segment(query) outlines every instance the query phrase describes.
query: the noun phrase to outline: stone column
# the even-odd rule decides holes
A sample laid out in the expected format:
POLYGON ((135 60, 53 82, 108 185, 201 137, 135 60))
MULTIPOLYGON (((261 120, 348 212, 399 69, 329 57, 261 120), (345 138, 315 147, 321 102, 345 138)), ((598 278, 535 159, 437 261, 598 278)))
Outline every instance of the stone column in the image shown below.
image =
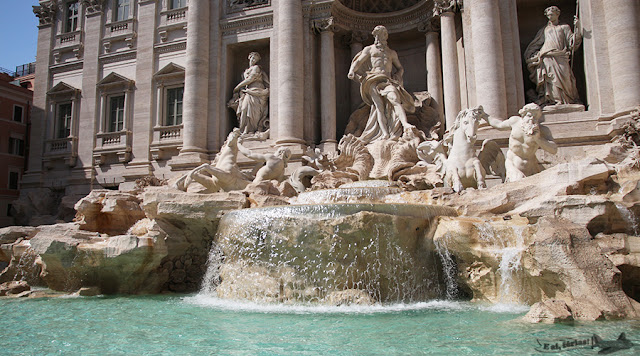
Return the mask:
MULTIPOLYGON (((358 31, 353 31, 347 39, 347 43, 349 44, 350 48, 350 58, 353 59, 359 52, 363 50, 364 45, 363 44, 366 40, 368 36, 367 33, 358 31)), ((356 81, 350 80, 350 96, 351 112, 355 111, 359 107, 362 102, 362 99, 360 93, 360 84, 356 81)))
POLYGON ((206 154, 207 135, 209 63, 209 12, 210 0, 189 0, 188 23, 186 52, 185 81, 183 113, 183 146, 179 156, 173 159, 172 166, 194 166, 209 160, 206 154))
POLYGON ((608 0, 604 6, 604 15, 607 29, 609 60, 613 85, 615 108, 617 112, 628 111, 640 104, 640 40, 638 15, 640 14, 640 5, 637 0, 608 0))
MULTIPOLYGON (((78 129, 78 165, 84 169, 89 179, 93 168, 93 151, 95 142, 96 124, 96 105, 97 93, 96 86, 99 74, 98 58, 101 48, 101 36, 103 24, 102 22, 103 8, 98 5, 86 9, 86 17, 84 25, 83 42, 84 42, 83 57, 82 81, 78 129)), ((81 179, 86 177, 81 173, 81 179)))
POLYGON ((335 151, 337 147, 336 132, 336 85, 334 37, 333 18, 315 20, 313 26, 315 31, 320 33, 320 70, 321 78, 320 82, 321 128, 321 148, 325 151, 335 151))
POLYGON ((473 52, 475 69, 477 103, 483 106, 485 111, 491 116, 506 119, 507 111, 505 77, 505 70, 500 22, 499 5, 499 0, 475 0, 469 2, 471 21, 473 44, 472 48, 473 52))
POLYGON ((46 133, 47 105, 47 93, 50 84, 49 79, 49 69, 52 45, 54 40, 55 28, 53 21, 55 18, 57 8, 56 4, 44 3, 40 6, 34 6, 33 11, 35 15, 39 18, 38 35, 38 42, 36 60, 34 93, 33 100, 33 106, 31 114, 31 119, 30 136, 28 140, 29 148, 28 169, 22 177, 21 188, 39 187, 40 183, 42 168, 42 157, 44 149, 44 142, 46 133))
POLYGON ((274 0, 275 9, 278 13, 276 28, 278 32, 277 38, 278 42, 277 51, 278 64, 276 68, 278 72, 276 85, 278 91, 277 98, 278 102, 277 107, 278 117, 270 122, 278 126, 276 144, 303 144, 304 80, 303 21, 302 2, 298 0, 274 0))
POLYGON ((431 96, 433 105, 439 116, 441 124, 441 132, 444 132, 446 123, 445 123, 443 107, 443 85, 439 37, 437 31, 437 27, 435 23, 426 23, 420 30, 425 33, 426 47, 426 55, 427 89, 431 96))
MULTIPOLYGON (((154 91, 152 85, 154 72, 156 72, 153 47, 156 25, 156 1, 139 1, 138 16, 138 29, 136 41, 137 54, 136 59, 136 85, 135 96, 131 126, 132 136, 132 160, 128 165, 128 169, 136 169, 127 174, 134 177, 151 174, 150 159, 150 146, 155 124, 152 109, 154 91)), ((163 97, 160 92, 156 99, 161 102, 163 97)), ((156 120, 162 115, 162 111, 158 111, 156 120)))
POLYGON ((450 129, 454 123, 457 115, 461 109, 460 86, 460 80, 458 63, 457 44, 457 39, 455 21, 455 13, 449 10, 440 14, 441 21, 442 61, 443 81, 444 109, 446 125, 446 129, 450 129))

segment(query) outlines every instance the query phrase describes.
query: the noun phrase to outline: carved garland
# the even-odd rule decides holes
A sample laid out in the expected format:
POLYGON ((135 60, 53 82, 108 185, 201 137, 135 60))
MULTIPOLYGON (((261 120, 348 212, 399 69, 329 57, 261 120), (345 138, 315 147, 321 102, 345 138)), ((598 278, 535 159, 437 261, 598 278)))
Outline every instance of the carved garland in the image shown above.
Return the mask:
POLYGON ((83 5, 85 8, 88 15, 89 15, 102 12, 105 0, 83 0, 83 5))

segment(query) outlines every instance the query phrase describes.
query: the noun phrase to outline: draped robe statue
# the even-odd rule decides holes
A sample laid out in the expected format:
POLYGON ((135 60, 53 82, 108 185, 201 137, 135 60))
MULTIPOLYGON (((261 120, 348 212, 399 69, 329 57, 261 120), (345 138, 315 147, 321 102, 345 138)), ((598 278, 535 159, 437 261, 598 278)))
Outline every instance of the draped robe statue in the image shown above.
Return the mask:
POLYGON ((249 67, 243 72, 243 79, 234 89, 234 96, 229 103, 229 107, 236 110, 236 114, 239 122, 239 128, 242 134, 249 134, 268 129, 266 125, 267 116, 268 112, 269 82, 268 76, 257 63, 261 58, 257 52, 251 52, 248 57, 249 61, 249 67))
MULTIPOLYGON (((538 32, 534 39, 527 47, 524 54, 530 74, 530 79, 535 83, 538 96, 536 103, 541 106, 550 105, 575 104, 580 103, 574 75, 571 68, 570 59, 573 52, 580 44, 582 38, 578 30, 575 35, 568 24, 559 24, 558 18, 560 14, 560 9, 554 5, 545 10, 545 15, 549 20, 548 24, 538 32)), ((576 17, 575 22, 577 27, 579 23, 576 17)))

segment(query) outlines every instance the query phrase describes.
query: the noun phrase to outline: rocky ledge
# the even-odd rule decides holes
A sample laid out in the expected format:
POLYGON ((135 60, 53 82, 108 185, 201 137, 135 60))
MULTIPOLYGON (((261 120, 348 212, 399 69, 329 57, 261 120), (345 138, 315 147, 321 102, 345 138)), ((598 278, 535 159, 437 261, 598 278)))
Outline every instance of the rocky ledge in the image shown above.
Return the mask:
MULTIPOLYGON (((448 282, 460 297, 466 296, 479 301, 524 303, 533 306, 526 319, 533 322, 636 318, 640 313, 640 241, 637 218, 640 213, 640 176, 638 151, 611 144, 600 147, 583 160, 557 165, 531 177, 481 190, 468 189, 458 195, 446 187, 388 195, 384 200, 390 203, 437 204, 456 208, 460 216, 446 216, 435 219, 425 238, 444 254, 448 282)), ((76 218, 74 222, 32 227, 12 227, 0 229, 0 263, 8 264, 0 275, 0 282, 23 281, 33 286, 43 286, 59 291, 74 292, 86 287, 82 294, 189 292, 198 291, 205 272, 208 253, 215 239, 221 217, 232 210, 254 207, 286 204, 293 191, 275 183, 264 182, 243 191, 209 194, 179 191, 168 186, 150 187, 135 191, 95 190, 75 204, 76 218)), ((346 289, 341 293, 334 293, 326 297, 328 303, 370 303, 371 299, 360 289, 346 289)), ((366 224, 366 221, 352 221, 351 225, 366 224)))

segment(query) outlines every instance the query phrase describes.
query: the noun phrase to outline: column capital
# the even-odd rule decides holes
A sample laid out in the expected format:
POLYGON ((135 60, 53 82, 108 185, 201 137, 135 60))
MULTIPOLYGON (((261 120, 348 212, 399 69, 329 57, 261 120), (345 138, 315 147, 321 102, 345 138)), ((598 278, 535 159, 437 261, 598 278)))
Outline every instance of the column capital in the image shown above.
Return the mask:
POLYGON ((56 13, 58 8, 54 2, 50 1, 51 2, 40 2, 40 5, 36 6, 32 6, 33 12, 39 20, 39 26, 48 26, 52 24, 55 19, 56 13))
POLYGON ((450 12, 462 11, 463 7, 463 0, 434 0, 434 15, 439 16, 445 13, 450 12))
POLYGON ((333 16, 325 18, 313 19, 311 22, 312 31, 318 34, 324 32, 337 32, 337 27, 333 16))
POLYGON ((87 16, 88 15, 101 14, 104 6, 104 0, 82 0, 83 6, 85 7, 87 16))
POLYGON ((433 32, 437 32, 436 33, 440 31, 440 22, 438 18, 437 17, 433 17, 428 20, 422 23, 418 24, 417 28, 419 32, 423 32, 426 34, 425 35, 433 32))

